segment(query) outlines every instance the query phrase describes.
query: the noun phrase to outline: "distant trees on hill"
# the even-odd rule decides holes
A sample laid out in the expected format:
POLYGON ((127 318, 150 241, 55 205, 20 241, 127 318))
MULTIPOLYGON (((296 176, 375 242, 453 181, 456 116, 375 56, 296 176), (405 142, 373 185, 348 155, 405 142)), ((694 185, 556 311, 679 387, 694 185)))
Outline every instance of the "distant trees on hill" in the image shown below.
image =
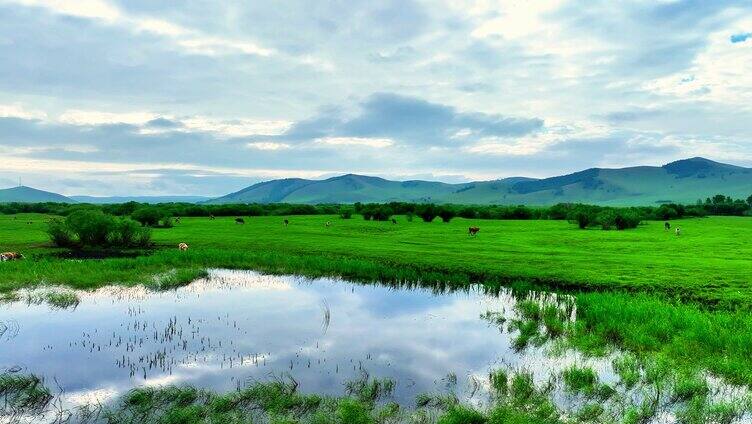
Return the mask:
POLYGON ((633 207, 609 207, 571 203, 562 203, 547 207, 495 205, 440 205, 425 203, 398 202, 343 205, 335 204, 307 205, 285 204, 235 204, 207 205, 184 203, 169 203, 149 205, 132 202, 108 205, 50 203, 10 203, 0 204, 0 214, 41 213, 63 216, 69 216, 79 211, 97 211, 110 216, 130 217, 144 226, 159 226, 168 227, 172 225, 172 217, 245 216, 338 215, 346 219, 357 213, 367 220, 387 221, 396 215, 405 215, 409 221, 416 217, 426 222, 432 222, 439 217, 446 223, 458 216, 469 219, 537 219, 568 220, 583 228, 594 227, 622 229, 635 227, 641 220, 664 220, 711 215, 724 215, 745 216, 752 215, 752 196, 742 200, 719 194, 689 205, 668 203, 657 206, 633 207))

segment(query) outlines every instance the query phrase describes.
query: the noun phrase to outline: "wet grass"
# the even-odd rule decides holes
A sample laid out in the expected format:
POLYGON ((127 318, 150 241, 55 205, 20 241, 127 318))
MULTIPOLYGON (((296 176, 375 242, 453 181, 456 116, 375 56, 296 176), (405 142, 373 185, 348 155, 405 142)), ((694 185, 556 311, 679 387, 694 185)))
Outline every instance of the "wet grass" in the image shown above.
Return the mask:
POLYGON ((30 375, 11 373, 0 374, 0 402, 2 402, 0 409, 0 417, 11 417, 39 413, 45 410, 53 399, 51 392, 44 384, 40 378, 34 375, 30 375))

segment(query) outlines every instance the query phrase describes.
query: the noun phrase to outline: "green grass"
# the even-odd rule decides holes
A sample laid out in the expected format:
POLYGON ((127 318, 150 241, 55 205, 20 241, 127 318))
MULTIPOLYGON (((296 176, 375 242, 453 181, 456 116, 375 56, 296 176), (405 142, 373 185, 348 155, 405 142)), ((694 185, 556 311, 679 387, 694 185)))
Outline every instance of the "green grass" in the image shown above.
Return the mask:
POLYGON ((398 224, 365 221, 356 216, 346 221, 333 216, 293 216, 287 229, 282 224, 282 217, 254 217, 237 226, 232 218, 185 218, 172 229, 154 229, 155 250, 147 255, 104 259, 68 260, 57 257, 61 250, 50 247, 43 229, 46 217, 38 215, 0 216, 0 250, 17 250, 28 256, 26 260, 0 263, 0 293, 38 284, 61 284, 90 290, 107 284, 142 285, 169 288, 184 284, 210 268, 254 269, 270 273, 295 273, 310 276, 338 276, 364 282, 376 281, 406 284, 427 284, 438 289, 464 287, 477 281, 492 290, 504 285, 568 290, 576 295, 577 323, 570 326, 558 308, 522 303, 521 321, 513 323, 522 331, 519 347, 548 338, 565 336, 571 345, 592 354, 603 354, 614 346, 641 356, 658 355, 678 365, 706 369, 739 384, 752 385, 752 289, 750 281, 752 274, 752 218, 720 217, 674 221, 682 230, 682 237, 664 230, 661 222, 648 222, 632 231, 581 230, 564 221, 488 221, 455 219, 451 223, 410 221, 397 216, 398 224), (477 238, 465 234, 471 224, 482 228, 477 238), (187 253, 176 250, 181 241, 191 245, 187 253))
POLYGON ((561 288, 586 289, 616 289, 660 293, 728 308, 752 306, 750 286, 752 244, 747 242, 752 236, 752 219, 737 217, 717 217, 676 221, 673 225, 682 227, 682 237, 663 230, 662 223, 648 222, 635 230, 623 231, 580 230, 565 221, 488 221, 455 219, 450 224, 409 222, 398 216, 399 224, 368 222, 358 218, 343 220, 333 216, 290 217, 291 225, 284 229, 280 217, 256 217, 246 219, 247 225, 236 225, 230 217, 213 221, 203 218, 185 218, 175 228, 153 230, 158 252, 150 257, 109 259, 97 261, 68 262, 48 257, 54 251, 47 242, 43 215, 20 215, 16 221, 10 216, 0 216, 0 250, 18 250, 31 257, 27 262, 5 263, 0 278, 0 291, 43 281, 90 288, 112 283, 141 283, 173 268, 216 266, 255 267, 259 254, 268 253, 302 257, 311 255, 331 260, 357 260, 394 267, 412 268, 423 274, 428 271, 444 274, 462 275, 468 281, 525 281, 561 288), (478 237, 468 237, 466 232, 469 225, 478 225, 482 229, 478 237), (180 241, 192 246, 187 255, 179 255, 176 248, 180 241), (323 225, 328 220, 334 223, 329 229, 323 225))

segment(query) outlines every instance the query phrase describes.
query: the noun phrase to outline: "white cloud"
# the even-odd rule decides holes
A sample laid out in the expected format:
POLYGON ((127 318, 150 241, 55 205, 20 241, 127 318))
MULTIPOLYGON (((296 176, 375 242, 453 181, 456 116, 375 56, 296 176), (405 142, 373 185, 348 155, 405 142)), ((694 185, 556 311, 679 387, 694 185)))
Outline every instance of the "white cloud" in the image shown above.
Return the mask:
POLYGON ((47 114, 43 111, 33 110, 29 109, 22 105, 18 103, 14 103, 12 104, 0 104, 0 118, 9 118, 32 119, 43 119, 47 118, 47 114))
POLYGON ((252 149, 273 151, 278 150, 289 149, 291 146, 285 143, 269 142, 253 142, 247 144, 247 147, 252 149))
POLYGON ((103 0, 11 0, 26 6, 44 7, 54 13, 91 19, 97 19, 109 25, 116 25, 139 32, 147 32, 172 39, 176 45, 190 53, 213 56, 237 53, 253 55, 266 56, 273 54, 273 50, 262 47, 253 41, 208 35, 202 33, 165 20, 144 16, 137 16, 126 14, 115 6, 103 0))
POLYGON ((748 43, 732 43, 730 39, 733 35, 741 32, 746 28, 752 28, 752 19, 746 18, 737 21, 727 28, 709 35, 707 45, 694 59, 690 67, 680 72, 643 83, 643 89, 680 100, 705 100, 748 109, 752 108, 752 49, 748 43))
POLYGON ((279 120, 230 119, 215 119, 199 116, 179 120, 187 129, 219 133, 226 136, 239 137, 254 135, 278 135, 284 133, 293 123, 289 121, 279 120))
POLYGON ((314 140, 314 143, 338 146, 360 146, 376 148, 380 148, 392 146, 395 142, 393 140, 386 138, 373 138, 351 137, 327 137, 314 140))

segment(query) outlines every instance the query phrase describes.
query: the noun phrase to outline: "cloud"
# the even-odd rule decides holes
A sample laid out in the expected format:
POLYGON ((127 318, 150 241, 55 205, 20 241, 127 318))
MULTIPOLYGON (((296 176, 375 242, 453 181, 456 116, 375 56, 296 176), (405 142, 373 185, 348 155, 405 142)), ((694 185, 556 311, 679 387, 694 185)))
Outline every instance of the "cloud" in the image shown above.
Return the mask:
POLYGON ((505 137, 520 136, 539 130, 543 125, 543 120, 535 118, 521 118, 487 114, 479 112, 462 112, 451 106, 430 102, 419 98, 399 95, 392 93, 378 93, 370 96, 357 105, 355 114, 347 117, 341 110, 329 109, 319 116, 292 125, 289 131, 281 135, 285 138, 303 140, 307 138, 316 139, 350 140, 349 144, 353 144, 353 140, 360 140, 360 144, 364 144, 364 140, 372 140, 371 145, 375 143, 385 145, 395 142, 407 145, 454 145, 459 144, 455 136, 459 133, 467 137, 481 137, 488 136, 505 137))
POLYGON ((752 88, 749 40, 752 6, 746 0, 630 2, 618 3, 577 0, 549 0, 528 4, 498 0, 305 2, 188 2, 181 5, 143 0, 0 0, 0 158, 7 167, 0 171, 0 178, 15 182, 21 173, 29 183, 81 194, 86 182, 96 192, 223 194, 222 180, 234 189, 259 178, 333 175, 351 172, 385 176, 451 176, 453 181, 522 175, 547 176, 594 166, 618 166, 654 163, 700 154, 726 160, 752 155, 752 88))

